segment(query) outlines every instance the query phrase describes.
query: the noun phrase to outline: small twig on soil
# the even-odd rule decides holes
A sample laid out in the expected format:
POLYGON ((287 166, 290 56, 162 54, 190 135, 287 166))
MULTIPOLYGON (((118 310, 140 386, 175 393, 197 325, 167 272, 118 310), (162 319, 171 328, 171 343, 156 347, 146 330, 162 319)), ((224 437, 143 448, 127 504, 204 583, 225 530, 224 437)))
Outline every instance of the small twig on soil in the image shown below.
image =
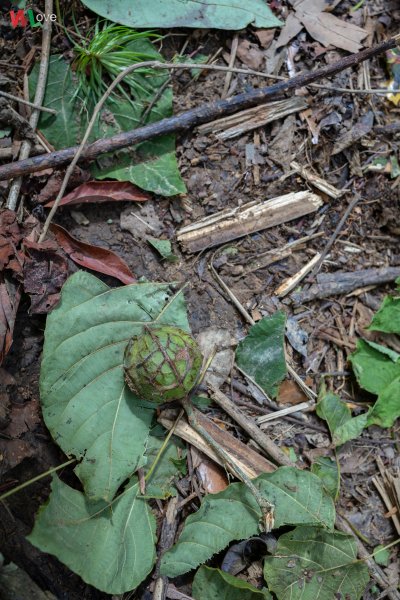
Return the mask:
POLYGON ((291 297, 298 304, 312 300, 325 298, 334 295, 339 295, 348 293, 360 288, 391 282, 400 277, 400 267, 384 267, 382 268, 361 270, 352 272, 343 272, 341 271, 329 274, 321 274, 317 276, 317 284, 313 284, 308 290, 298 293, 293 293, 291 297))
POLYGON ((62 464, 50 469, 46 472, 42 473, 35 477, 6 492, 0 496, 0 501, 4 501, 8 497, 18 492, 43 478, 48 476, 68 466, 77 460, 74 458, 62 464))
MULTIPOLYGON (((229 63, 229 68, 233 69, 236 58, 237 50, 238 46, 239 34, 235 33, 232 39, 231 51, 229 63)), ((226 75, 223 91, 221 97, 226 98, 229 90, 232 78, 233 73, 232 69, 226 75)))
POLYGON ((339 234, 346 222, 350 214, 359 201, 361 197, 357 196, 351 202, 343 215, 334 231, 321 254, 319 259, 313 269, 311 275, 312 277, 317 274, 322 263, 325 258, 329 252, 339 234))
POLYGON ((319 252, 296 273, 292 276, 283 281, 280 285, 275 291, 275 295, 279 297, 283 297, 289 293, 299 285, 299 284, 307 275, 320 260, 321 255, 319 252))
MULTIPOLYGON (((399 36, 396 36, 376 46, 348 56, 334 63, 311 72, 302 74, 289 80, 280 82, 264 88, 255 89, 250 92, 204 105, 183 113, 131 131, 118 134, 109 138, 99 140, 88 146, 81 155, 82 158, 92 160, 102 154, 124 148, 163 135, 182 132, 225 115, 232 114, 240 110, 261 104, 284 93, 310 84, 321 78, 329 77, 397 46, 399 36)), ((16 176, 41 170, 51 167, 59 167, 69 163, 80 147, 73 147, 49 154, 45 157, 29 159, 0 167, 0 180, 12 178, 16 176)), ((167 68, 195 68, 228 71, 229 67, 210 65, 156 63, 150 61, 134 65, 121 73, 115 81, 116 86, 125 75, 140 67, 167 68)), ((234 72, 242 72, 249 75, 249 70, 244 69, 240 70, 234 72)))
MULTIPOLYGON (((34 100, 34 104, 38 107, 42 106, 44 98, 46 86, 48 70, 51 40, 52 20, 44 21, 43 27, 42 46, 38 78, 34 100)), ((16 210, 19 195, 22 183, 22 176, 13 180, 8 197, 6 207, 11 210, 16 210)), ((31 141, 25 140, 21 146, 20 155, 20 160, 28 159, 32 145, 31 141)), ((29 119, 29 123, 32 129, 36 130, 39 119, 41 108, 34 108, 29 119)), ((53 10, 53 0, 45 0, 45 14, 52 14, 53 10)))
POLYGON ((57 111, 56 110, 41 106, 34 103, 28 101, 24 99, 13 95, 4 91, 0 90, 0 96, 2 96, 6 98, 17 102, 31 107, 38 111, 45 112, 56 115, 57 111))
POLYGON ((315 406, 315 401, 310 402, 304 402, 300 404, 288 407, 269 414, 258 417, 256 421, 259 425, 291 414, 297 412, 298 412, 312 408, 315 406))
POLYGON ((178 506, 179 498, 175 497, 169 501, 161 529, 159 545, 158 549, 159 551, 155 573, 156 578, 153 594, 153 600, 165 600, 165 592, 168 585, 168 577, 159 575, 161 561, 162 557, 167 550, 173 545, 178 525, 178 506))
POLYGON ((387 592, 387 597, 391 600, 400 600, 400 593, 394 589, 392 590, 388 589, 390 585, 384 572, 375 562, 366 549, 360 540, 355 534, 350 526, 344 518, 337 513, 335 524, 336 528, 345 533, 353 536, 356 542, 360 559, 365 560, 370 572, 371 577, 377 582, 379 586, 387 592))
POLYGON ((212 399, 237 423, 243 428, 248 434, 267 454, 271 458, 279 465, 291 466, 295 466, 294 462, 290 460, 288 456, 257 426, 253 419, 249 418, 224 394, 218 389, 212 386, 209 386, 212 394, 212 399))

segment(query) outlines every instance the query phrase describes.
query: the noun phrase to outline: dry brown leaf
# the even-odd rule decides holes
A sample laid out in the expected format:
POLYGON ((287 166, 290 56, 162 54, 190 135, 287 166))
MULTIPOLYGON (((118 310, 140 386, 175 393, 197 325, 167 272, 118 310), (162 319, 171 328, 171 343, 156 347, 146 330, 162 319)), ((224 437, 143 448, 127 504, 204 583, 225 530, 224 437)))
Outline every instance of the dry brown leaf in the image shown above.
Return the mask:
POLYGON ((294 37, 299 33, 303 25, 312 38, 325 46, 334 46, 350 52, 358 52, 362 46, 361 41, 368 36, 368 32, 361 28, 349 22, 337 17, 326 11, 333 8, 337 3, 333 3, 329 6, 324 0, 291 0, 291 3, 296 12, 289 15, 277 41, 277 48, 285 45, 294 37))
POLYGON ((263 64, 265 57, 263 51, 259 49, 256 45, 252 43, 247 40, 240 40, 237 50, 237 57, 245 64, 249 67, 254 70, 260 70, 263 64))
POLYGON ((295 405, 300 404, 307 401, 307 397, 303 392, 297 385, 296 383, 290 380, 286 380, 280 385, 277 400, 278 404, 284 404, 295 405))

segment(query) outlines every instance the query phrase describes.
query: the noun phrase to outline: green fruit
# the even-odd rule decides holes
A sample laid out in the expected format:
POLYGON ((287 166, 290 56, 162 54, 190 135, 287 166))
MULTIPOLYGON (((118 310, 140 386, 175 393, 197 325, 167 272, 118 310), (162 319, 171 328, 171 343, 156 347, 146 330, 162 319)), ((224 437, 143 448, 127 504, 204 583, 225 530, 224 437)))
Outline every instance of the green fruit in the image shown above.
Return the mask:
POLYGON ((139 397, 152 402, 161 403, 185 398, 196 383, 202 364, 202 356, 197 343, 190 334, 174 326, 162 325, 164 326, 144 326, 142 333, 133 337, 129 342, 125 351, 124 364, 126 381, 131 390, 139 397))

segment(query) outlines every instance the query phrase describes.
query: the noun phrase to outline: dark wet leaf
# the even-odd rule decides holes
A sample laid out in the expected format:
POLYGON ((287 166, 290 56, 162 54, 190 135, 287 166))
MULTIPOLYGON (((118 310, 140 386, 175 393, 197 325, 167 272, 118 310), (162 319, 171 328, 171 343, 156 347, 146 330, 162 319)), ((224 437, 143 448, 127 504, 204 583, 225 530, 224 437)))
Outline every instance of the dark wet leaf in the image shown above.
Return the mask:
POLYGON ((14 283, 7 277, 0 273, 0 365, 3 363, 4 359, 11 347, 13 340, 13 334, 16 316, 20 300, 21 294, 20 286, 14 283))
MULTIPOLYGON (((120 201, 131 201, 142 202, 150 199, 151 196, 147 193, 142 191, 130 182, 108 181, 89 181, 76 188, 70 193, 63 197, 59 206, 87 203, 100 203, 120 201)), ((47 208, 53 206, 54 200, 45 205, 47 208)))
POLYGON ((95 271, 101 273, 114 277, 123 283, 128 284, 135 282, 135 278, 125 261, 113 252, 107 249, 79 241, 63 228, 53 223, 50 227, 59 245, 73 261, 82 266, 95 271))
POLYGON ((284 350, 285 314, 282 311, 278 311, 271 316, 264 318, 251 327, 247 336, 244 340, 239 343, 236 353, 236 361, 239 367, 246 373, 252 377, 269 396, 276 398, 278 391, 278 385, 284 378, 286 374, 286 364, 284 350))
POLYGON ((58 302, 61 288, 68 276, 68 263, 65 257, 60 253, 58 245, 53 241, 48 240, 40 244, 35 242, 24 240, 24 246, 26 255, 23 272, 24 280, 24 289, 31 299, 30 313, 35 314, 47 314, 58 302))

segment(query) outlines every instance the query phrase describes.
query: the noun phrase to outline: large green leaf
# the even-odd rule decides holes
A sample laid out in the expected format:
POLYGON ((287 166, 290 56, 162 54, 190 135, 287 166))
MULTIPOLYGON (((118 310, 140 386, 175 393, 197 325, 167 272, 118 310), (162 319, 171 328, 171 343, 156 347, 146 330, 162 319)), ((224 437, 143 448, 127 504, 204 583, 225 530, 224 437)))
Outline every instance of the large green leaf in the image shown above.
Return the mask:
POLYGON ((278 390, 278 385, 284 378, 286 374, 286 364, 284 352, 285 315, 282 311, 278 311, 271 316, 262 319, 250 328, 249 332, 245 339, 239 343, 236 353, 236 361, 239 367, 254 379, 270 397, 276 397, 278 390))
POLYGON ((188 325, 183 294, 177 293, 167 284, 142 283, 111 289, 93 276, 84 272, 77 272, 63 286, 60 304, 48 317, 40 379, 41 400, 45 422, 55 440, 67 455, 83 459, 76 469, 88 497, 110 501, 123 481, 144 463, 144 453, 153 411, 143 406, 140 401, 124 384, 123 355, 129 338, 140 331, 143 323, 158 322, 172 324, 188 330, 188 325))
POLYGON ((179 27, 208 28, 230 30, 240 30, 251 24, 259 28, 266 28, 282 26, 282 22, 277 19, 263 0, 246 0, 245 4, 242 0, 221 0, 217 3, 213 0, 204 0, 200 3, 196 0, 169 0, 165 3, 158 0, 136 0, 133 9, 131 0, 121 0, 117 3, 111 0, 82 0, 84 5, 103 17, 127 26, 137 28, 162 28, 179 27))
POLYGON ((40 509, 33 531, 27 539, 44 552, 53 554, 66 565, 81 576, 84 581, 109 594, 121 594, 137 587, 150 572, 155 561, 155 520, 146 502, 139 497, 139 487, 134 478, 124 492, 110 505, 102 501, 92 503, 81 493, 69 487, 55 476, 52 482, 52 491, 48 502, 40 509))
POLYGON ((389 333, 395 333, 400 334, 400 297, 395 297, 387 296, 378 312, 374 316, 369 329, 375 331, 379 331, 389 333))
POLYGON ((272 600, 271 596, 267 590, 259 590, 245 581, 218 569, 213 569, 202 565, 196 574, 193 582, 192 595, 195 600, 272 600))
POLYGON ((358 340, 356 351, 348 358, 351 362, 358 382, 361 387, 374 394, 379 395, 391 381, 400 375, 400 360, 392 360, 397 358, 396 354, 392 350, 388 355, 388 349, 382 346, 376 344, 372 345, 368 342, 364 340, 358 340))
MULTIPOLYGON (((248 488, 242 482, 229 485, 222 493, 206 496, 199 510, 188 518, 178 543, 163 556, 161 572, 172 578, 193 569, 227 546, 231 541, 250 537, 258 533, 261 514, 260 509, 248 488)), ((264 496, 275 505, 275 526, 307 524, 320 525, 333 528, 335 512, 332 500, 326 492, 320 479, 312 473, 289 467, 282 467, 270 474, 264 474, 253 480, 264 496)))
POLYGON ((331 600, 338 598, 353 600, 359 600, 369 580, 368 569, 364 563, 357 561, 357 548, 356 543, 352 537, 338 532, 331 532, 315 527, 298 527, 293 531, 280 537, 275 555, 265 557, 264 575, 270 590, 274 592, 279 600, 331 600))
MULTIPOLYGON (((164 136, 153 141, 144 142, 128 150, 120 151, 115 155, 98 158, 98 165, 93 167, 93 173, 99 179, 107 177, 123 181, 130 181, 142 188, 162 195, 169 196, 186 192, 185 185, 180 175, 175 154, 175 136, 164 136)), ((78 82, 69 65, 61 55, 50 56, 48 81, 45 93, 44 104, 57 111, 57 116, 41 113, 38 127, 54 147, 58 149, 78 144, 84 135, 90 116, 78 97, 78 82)), ((165 72, 160 71, 147 78, 138 73, 140 88, 135 88, 130 101, 125 98, 113 96, 107 100, 89 137, 89 142, 95 140, 134 129, 143 123, 143 115, 147 107, 156 96, 168 77, 165 72), (138 89, 143 90, 140 97, 138 89)), ((144 123, 151 123, 172 115, 172 90, 167 88, 156 101, 144 123)), ((151 43, 145 40, 140 40, 129 45, 132 50, 144 51, 148 54, 154 54, 155 61, 163 59, 155 50, 151 43)), ((36 87, 38 70, 37 64, 29 77, 29 83, 32 95, 36 87)))
POLYGON ((392 427, 396 419, 400 417, 400 374, 382 391, 374 405, 369 411, 367 418, 367 425, 378 425, 382 427, 392 427))

